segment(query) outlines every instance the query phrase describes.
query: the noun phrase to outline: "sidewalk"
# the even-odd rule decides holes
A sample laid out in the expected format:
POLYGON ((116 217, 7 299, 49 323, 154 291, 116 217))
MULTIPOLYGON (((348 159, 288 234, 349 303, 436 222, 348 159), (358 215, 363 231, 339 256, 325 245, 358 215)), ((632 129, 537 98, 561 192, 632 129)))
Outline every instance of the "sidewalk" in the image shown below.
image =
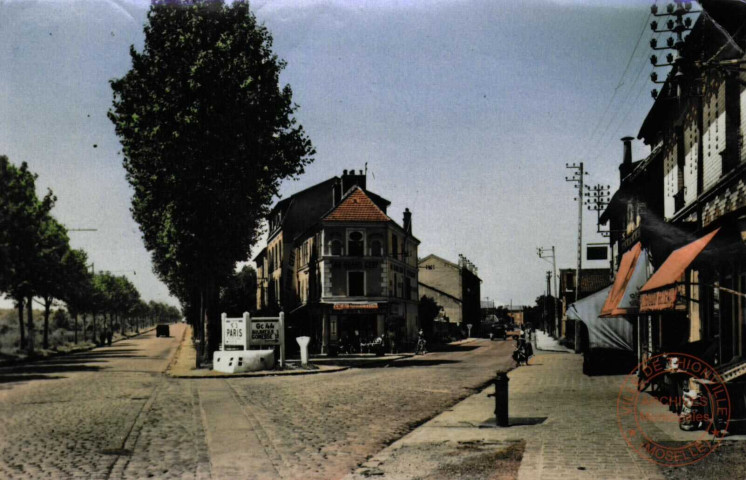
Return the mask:
MULTIPOLYGON (((582 374, 582 356, 568 353, 537 353, 530 364, 510 371, 510 428, 494 428, 494 398, 486 396, 495 390, 491 386, 470 397, 426 423, 379 453, 346 478, 350 480, 360 480, 374 476, 381 479, 452 478, 460 464, 478 465, 480 459, 489 459, 492 464, 491 471, 470 471, 467 478, 570 479, 663 479, 658 467, 629 449, 617 425, 617 399, 624 376, 589 377, 582 374), (521 462, 509 462, 516 450, 523 451, 521 462)), ((679 436, 677 429, 661 433, 661 440, 682 440, 668 435, 679 436)), ((537 335, 538 345, 551 346, 543 337, 537 335)))
POLYGON ((349 366, 316 365, 310 365, 309 368, 301 368, 300 365, 293 365, 297 368, 282 370, 270 370, 254 372, 246 372, 231 374, 224 373, 205 368, 196 368, 196 350, 192 341, 192 326, 187 326, 184 331, 181 341, 172 361, 167 370, 167 375, 176 378, 222 378, 255 377, 298 375, 304 375, 336 372, 347 370, 349 366))
POLYGON ((574 351, 562 345, 548 334, 540 330, 536 330, 534 334, 535 336, 535 344, 537 349, 543 351, 550 351, 559 352, 574 353, 574 351))

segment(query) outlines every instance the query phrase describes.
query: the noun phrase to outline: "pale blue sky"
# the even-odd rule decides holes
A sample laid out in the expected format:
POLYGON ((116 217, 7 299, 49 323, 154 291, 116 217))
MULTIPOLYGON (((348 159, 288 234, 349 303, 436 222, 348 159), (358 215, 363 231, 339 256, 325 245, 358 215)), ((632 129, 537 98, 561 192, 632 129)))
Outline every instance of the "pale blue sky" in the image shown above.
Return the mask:
MULTIPOLYGON (((300 119, 317 149, 316 160, 300 180, 282 185, 286 195, 351 168, 360 169, 368 162, 370 189, 392 200, 390 215, 399 222, 405 206, 413 211, 414 234, 421 240, 420 256, 432 253, 455 260, 461 252, 479 266, 483 296, 502 302, 529 303, 543 291, 547 264, 536 258, 536 246, 557 246, 559 267, 575 266, 577 211, 564 163, 585 161, 590 182, 617 185, 622 135, 635 135, 651 102, 647 42, 651 33, 645 28, 640 48, 622 76, 648 15, 648 1, 438 0, 362 1, 344 0, 256 0, 252 7, 274 36, 276 53, 289 63, 281 80, 292 85, 300 119)), ((129 67, 128 45, 141 46, 147 2, 115 0, 0 0, 0 148, 15 164, 26 160, 39 175, 39 186, 52 188, 59 199, 54 214, 70 228, 98 228, 97 232, 71 232, 72 246, 86 248, 97 268, 129 275, 147 299, 169 300, 166 288, 156 279, 129 210, 131 192, 122 170, 118 140, 105 114, 112 100, 108 80, 123 75, 129 67)), ((595 212, 585 214, 586 241, 604 241, 595 232, 595 212)), ((647 151, 637 145, 636 158, 647 151)))

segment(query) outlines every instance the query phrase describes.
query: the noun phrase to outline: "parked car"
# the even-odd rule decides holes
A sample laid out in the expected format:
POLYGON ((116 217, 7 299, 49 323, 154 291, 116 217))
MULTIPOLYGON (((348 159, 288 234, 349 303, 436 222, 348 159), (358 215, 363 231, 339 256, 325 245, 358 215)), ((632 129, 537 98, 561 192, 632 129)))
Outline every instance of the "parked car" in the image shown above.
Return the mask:
POLYGON ((491 332, 493 335, 492 339, 494 340, 498 338, 502 338, 503 340, 507 339, 507 330, 505 325, 501 324, 496 324, 492 326, 491 332))

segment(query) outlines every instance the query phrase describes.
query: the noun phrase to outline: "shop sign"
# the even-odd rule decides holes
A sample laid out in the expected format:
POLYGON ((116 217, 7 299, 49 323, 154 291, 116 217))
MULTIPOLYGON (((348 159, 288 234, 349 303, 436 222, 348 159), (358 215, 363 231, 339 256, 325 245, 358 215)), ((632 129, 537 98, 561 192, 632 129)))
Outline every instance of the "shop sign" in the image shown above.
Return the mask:
POLYGON ((352 310, 371 311, 378 311, 378 303, 372 303, 370 304, 334 304, 333 310, 338 311, 348 311, 352 310))
POLYGON ((677 290, 675 286, 667 289, 655 292, 646 292, 641 294, 640 307, 640 312, 653 311, 670 310, 674 308, 677 296, 677 290))

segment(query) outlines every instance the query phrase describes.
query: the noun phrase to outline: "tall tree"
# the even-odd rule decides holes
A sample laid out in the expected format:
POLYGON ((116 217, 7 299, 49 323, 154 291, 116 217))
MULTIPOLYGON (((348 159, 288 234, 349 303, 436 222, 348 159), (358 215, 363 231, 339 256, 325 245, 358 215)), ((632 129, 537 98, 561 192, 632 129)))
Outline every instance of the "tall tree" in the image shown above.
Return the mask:
POLYGON ((15 300, 18 311, 19 326, 22 346, 26 343, 26 347, 32 352, 34 338, 32 310, 31 302, 38 283, 39 266, 38 261, 43 243, 41 238, 43 222, 47 219, 56 199, 50 190, 41 200, 37 197, 35 184, 37 175, 30 172, 25 161, 18 167, 12 164, 6 156, 0 156, 0 255, 3 261, 0 267, 0 290, 15 300), (25 305, 28 315, 28 338, 24 339, 23 309, 25 305))
POLYGON ((66 228, 50 215, 47 215, 40 224, 37 249, 37 253, 32 263, 33 289, 35 295, 41 297, 44 303, 43 326, 43 348, 49 349, 49 318, 54 299, 63 299, 65 290, 69 286, 64 258, 70 252, 69 241, 66 228))
POLYGON ((86 252, 82 250, 72 249, 68 251, 63 259, 63 263, 66 274, 66 285, 63 295, 63 299, 67 306, 68 311, 72 317, 74 330, 74 342, 78 344, 78 319, 79 315, 83 315, 83 335, 85 341, 85 314, 91 312, 93 307, 92 302, 93 292, 92 275, 88 270, 87 262, 88 260, 86 252))
POLYGON ((206 358, 220 341, 219 314, 216 307, 221 284, 232 273, 236 262, 248 259, 251 247, 258 240, 261 226, 282 179, 302 174, 314 152, 310 141, 294 117, 291 87, 279 88, 279 74, 286 64, 272 53, 272 37, 265 27, 258 24, 247 2, 239 0, 228 5, 212 0, 154 2, 148 13, 143 52, 130 48, 132 68, 125 76, 111 82, 114 97, 109 116, 122 143, 125 171, 134 191, 131 210, 142 231, 145 246, 151 253, 156 273, 188 309, 190 321, 195 325, 202 355, 206 358))

